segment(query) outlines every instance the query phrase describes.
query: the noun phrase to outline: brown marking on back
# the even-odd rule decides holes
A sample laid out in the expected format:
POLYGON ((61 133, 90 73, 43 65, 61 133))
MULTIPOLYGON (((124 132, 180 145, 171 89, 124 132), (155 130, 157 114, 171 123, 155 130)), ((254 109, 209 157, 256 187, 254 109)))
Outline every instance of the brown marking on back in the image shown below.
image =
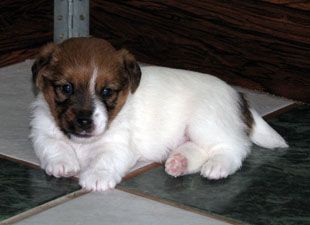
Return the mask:
POLYGON ((245 124, 247 128, 246 131, 247 135, 250 135, 252 131, 254 123, 254 120, 251 111, 249 110, 249 106, 247 101, 245 97, 244 98, 244 94, 240 93, 239 94, 239 104, 241 112, 242 119, 245 124))

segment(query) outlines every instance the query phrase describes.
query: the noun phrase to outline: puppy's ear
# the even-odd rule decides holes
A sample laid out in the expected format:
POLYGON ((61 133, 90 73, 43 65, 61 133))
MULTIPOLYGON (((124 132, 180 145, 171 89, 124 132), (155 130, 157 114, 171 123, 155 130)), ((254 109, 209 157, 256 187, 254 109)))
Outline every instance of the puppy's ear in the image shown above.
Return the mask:
POLYGON ((43 72, 47 65, 50 64, 51 61, 53 57, 53 55, 55 51, 58 47, 57 45, 53 43, 49 43, 42 48, 39 54, 39 55, 32 66, 31 71, 32 69, 32 78, 33 82, 38 89, 43 73, 43 72))
POLYGON ((141 71, 139 66, 134 56, 127 51, 129 50, 123 49, 122 49, 118 52, 120 52, 123 62, 124 66, 129 76, 130 88, 131 93, 134 93, 137 88, 139 85, 141 77, 141 71))

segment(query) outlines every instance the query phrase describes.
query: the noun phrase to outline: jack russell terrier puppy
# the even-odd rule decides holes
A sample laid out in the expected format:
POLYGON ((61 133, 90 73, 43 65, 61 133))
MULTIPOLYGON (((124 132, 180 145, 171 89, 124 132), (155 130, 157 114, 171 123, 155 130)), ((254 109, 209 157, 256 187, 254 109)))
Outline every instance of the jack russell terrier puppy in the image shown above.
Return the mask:
POLYGON ((31 137, 35 152, 47 174, 57 177, 65 177, 79 175, 79 183, 86 191, 102 191, 114 188, 135 164, 139 160, 154 162, 165 162, 165 171, 174 177, 200 172, 201 176, 211 179, 219 179, 227 177, 237 171, 250 150, 252 142, 265 148, 288 147, 283 138, 274 130, 252 109, 248 105, 244 97, 220 79, 210 75, 189 71, 153 66, 139 67, 133 55, 124 49, 116 50, 105 40, 94 38, 72 38, 59 45, 51 43, 43 47, 32 68, 34 83, 40 90, 33 105, 33 117, 31 123, 31 137))

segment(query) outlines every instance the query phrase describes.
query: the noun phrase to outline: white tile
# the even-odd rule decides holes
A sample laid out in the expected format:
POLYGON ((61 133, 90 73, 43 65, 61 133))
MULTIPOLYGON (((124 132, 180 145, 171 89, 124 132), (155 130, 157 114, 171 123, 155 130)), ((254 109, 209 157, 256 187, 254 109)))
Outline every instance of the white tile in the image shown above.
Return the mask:
POLYGON ((271 113, 285 107, 294 103, 294 101, 279 97, 272 95, 261 93, 243 88, 237 87, 235 87, 237 90, 245 94, 246 98, 248 101, 251 107, 253 107, 259 114, 263 116, 271 113))
POLYGON ((2 68, 0 68, 0 153, 14 158, 24 160, 38 165, 38 161, 32 149, 31 143, 28 138, 29 134, 30 105, 34 98, 34 95, 32 91, 32 81, 31 68, 33 61, 30 60, 25 62, 2 68))
POLYGON ((70 225, 74 224, 101 225, 109 225, 113 224, 122 225, 127 225, 131 224, 140 225, 158 225, 162 224, 169 225, 192 224, 199 225, 223 225, 227 223, 202 215, 174 207, 158 202, 117 190, 100 193, 93 193, 82 196, 65 203, 52 208, 16 223, 18 225, 31 225, 35 224, 46 225, 70 225))

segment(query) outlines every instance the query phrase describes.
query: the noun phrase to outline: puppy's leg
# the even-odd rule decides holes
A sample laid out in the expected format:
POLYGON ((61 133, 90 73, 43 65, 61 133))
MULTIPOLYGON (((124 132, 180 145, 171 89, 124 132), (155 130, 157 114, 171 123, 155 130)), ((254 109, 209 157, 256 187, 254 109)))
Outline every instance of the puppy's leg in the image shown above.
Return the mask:
POLYGON ((33 140, 34 149, 40 161, 40 166, 45 170, 48 175, 52 175, 56 177, 68 177, 73 176, 78 174, 80 170, 80 166, 75 153, 71 146, 67 143, 65 141, 37 134, 33 140))
POLYGON ((225 178, 230 175, 236 172, 242 165, 242 161, 245 157, 248 151, 245 146, 240 146, 235 149, 230 146, 226 146, 223 144, 214 145, 213 147, 209 147, 201 148, 196 144, 192 142, 187 142, 180 146, 174 151, 171 154, 168 158, 165 164, 165 171, 170 175, 175 177, 183 175, 195 173, 201 171, 201 175, 209 179, 218 179, 225 178))
MULTIPOLYGON (((201 175, 209 179, 219 179, 224 178, 236 172, 241 167, 243 159, 244 159, 250 150, 251 142, 247 135, 244 123, 240 119, 239 115, 231 114, 226 119, 226 111, 215 114, 207 120, 203 120, 201 116, 194 119, 188 127, 188 133, 191 141, 197 144, 200 148, 204 150, 207 157, 207 159, 204 163, 201 169, 201 175), (219 113, 225 113, 222 115, 219 113), (218 116, 222 116, 219 119, 218 116)), ((202 110, 201 114, 203 114, 202 110)))
POLYGON ((208 159, 201 169, 201 175, 209 179, 218 179, 225 178, 230 175, 236 172, 242 165, 242 161, 245 157, 248 151, 246 146, 237 146, 234 148, 232 144, 228 145, 222 144, 218 144, 211 148, 208 153, 208 159))
POLYGON ((98 146, 97 150, 94 149, 89 152, 94 152, 91 157, 90 162, 85 171, 81 173, 80 178, 80 186, 87 191, 104 191, 108 189, 112 189, 120 182, 122 178, 137 161, 136 155, 131 151, 124 146, 119 145, 109 143, 111 144, 105 144, 98 146))
POLYGON ((194 143, 190 141, 188 141, 180 146, 174 151, 171 153, 167 160, 165 164, 165 170, 168 174, 173 176, 175 177, 187 174, 195 173, 199 171, 204 163, 205 163, 207 159, 207 155, 205 150, 201 149, 199 146, 194 143))

